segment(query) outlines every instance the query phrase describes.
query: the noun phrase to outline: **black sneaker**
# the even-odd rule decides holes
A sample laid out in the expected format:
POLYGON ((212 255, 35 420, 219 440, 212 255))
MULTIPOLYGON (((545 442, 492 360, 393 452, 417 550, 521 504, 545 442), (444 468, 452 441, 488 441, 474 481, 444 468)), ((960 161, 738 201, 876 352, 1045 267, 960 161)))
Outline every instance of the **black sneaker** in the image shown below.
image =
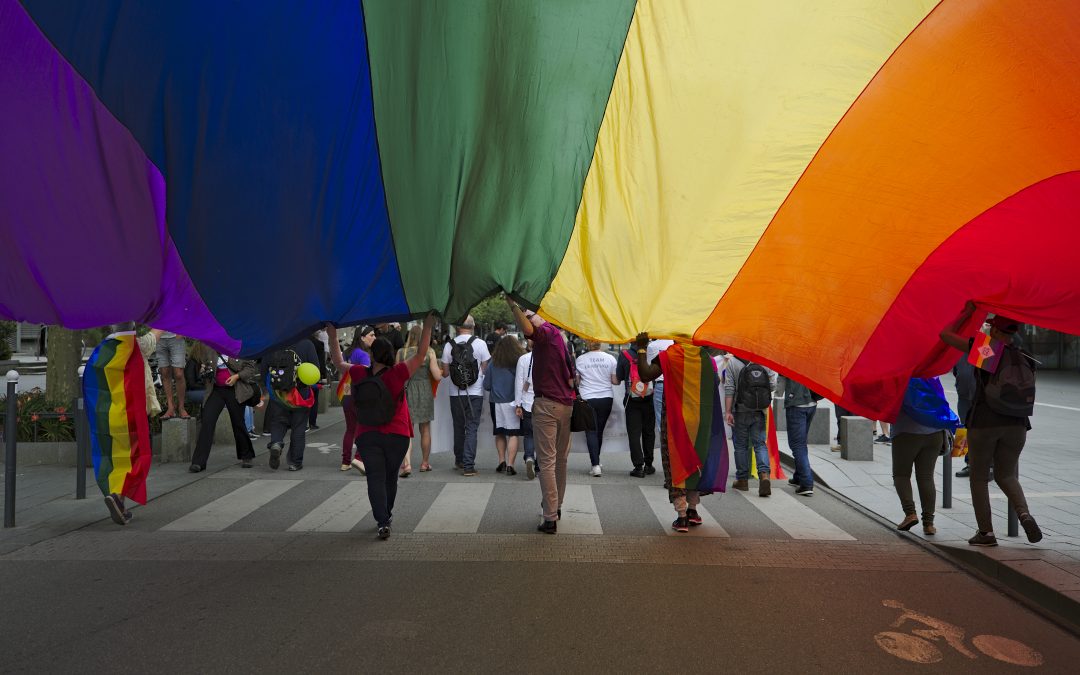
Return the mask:
POLYGON ((690 526, 699 526, 703 524, 703 520, 699 514, 695 509, 688 509, 686 518, 690 526))
POLYGON ((646 475, 645 471, 643 467, 636 467, 628 474, 633 477, 642 478, 646 475))
POLYGON ((391 532, 390 526, 383 526, 378 528, 378 538, 382 540, 386 539, 390 536, 391 532))
POLYGON ((291 464, 288 465, 288 470, 293 472, 302 470, 302 465, 289 463, 291 464))
POLYGON ((464 469, 464 466, 459 462, 455 462, 454 467, 455 470, 459 470, 459 471, 464 469))
POLYGON ((970 476, 970 466, 964 466, 961 470, 956 472, 954 476, 961 478, 966 478, 970 476))
POLYGON ((984 547, 990 547, 997 546, 998 544, 996 537, 992 534, 981 532, 977 532, 973 537, 968 540, 969 545, 984 547))
POLYGON ((495 471, 501 473, 505 472, 507 466, 505 462, 500 462, 495 471))
POLYGON ((650 464, 651 465, 646 465, 644 469, 646 475, 652 475, 656 473, 656 471, 654 467, 650 464))
POLYGON ((1035 520, 1030 514, 1026 514, 1019 518, 1019 522, 1025 531, 1029 542, 1036 543, 1040 541, 1043 537, 1042 533, 1035 520))
POLYGON ((808 497, 813 495, 813 488, 809 486, 800 486, 795 490, 795 494, 800 496, 804 496, 808 497))
POLYGON ((789 485, 794 486, 798 486, 799 482, 796 478, 792 477, 787 481, 789 485))
POLYGON ((126 525, 130 520, 130 514, 123 509, 120 505, 120 501, 119 496, 114 493, 104 497, 104 499, 113 522, 119 525, 126 525))
POLYGON ((470 469, 464 469, 462 475, 466 477, 472 477, 477 475, 477 471, 473 468, 468 468, 470 469))
POLYGON ((241 468, 252 468, 253 464, 254 458, 245 458, 241 460, 241 468))
POLYGON ((513 476, 517 474, 516 470, 515 469, 512 465, 507 465, 505 472, 507 476, 513 476))
POLYGON ((684 533, 689 532, 689 524, 688 517, 678 517, 672 524, 672 529, 678 532, 684 533))
POLYGON ((271 443, 269 446, 270 455, 269 456, 269 467, 273 470, 277 470, 280 465, 280 458, 283 447, 283 444, 279 443, 271 443))
POLYGON ((321 428, 317 425, 310 425, 306 428, 310 431, 316 431, 320 429, 321 428))
POLYGON ((537 526, 537 531, 547 534, 557 534, 557 521, 552 521, 545 520, 537 526))

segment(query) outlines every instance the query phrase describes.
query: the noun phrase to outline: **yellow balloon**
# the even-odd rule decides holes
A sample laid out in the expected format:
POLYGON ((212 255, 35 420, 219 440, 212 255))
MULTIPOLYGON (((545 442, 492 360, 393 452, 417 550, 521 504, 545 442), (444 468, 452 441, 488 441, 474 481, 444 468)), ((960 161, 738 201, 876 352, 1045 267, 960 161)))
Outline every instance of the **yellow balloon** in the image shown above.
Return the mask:
POLYGON ((312 363, 304 362, 306 363, 301 363, 297 370, 297 377, 304 385, 313 385, 319 381, 320 377, 320 372, 318 367, 312 363))

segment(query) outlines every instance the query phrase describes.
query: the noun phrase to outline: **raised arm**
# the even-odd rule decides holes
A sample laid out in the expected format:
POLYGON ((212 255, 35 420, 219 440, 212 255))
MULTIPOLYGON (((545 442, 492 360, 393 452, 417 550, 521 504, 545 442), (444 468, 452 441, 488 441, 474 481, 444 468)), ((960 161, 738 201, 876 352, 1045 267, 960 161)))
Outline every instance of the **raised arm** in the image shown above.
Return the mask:
POLYGON ((337 336, 336 327, 331 324, 326 324, 325 328, 327 332, 330 344, 331 360, 343 379, 345 373, 350 367, 343 358, 337 336))
POLYGON ((515 321, 525 337, 532 337, 534 328, 531 322, 514 300, 507 295, 505 298, 514 317, 515 321))
POLYGON ((416 353, 410 358, 404 362, 407 365, 410 375, 414 373, 422 365, 430 347, 432 331, 435 320, 435 313, 429 313, 424 320, 423 329, 416 353))
POLYGON ((647 350, 649 338, 647 333, 643 332, 638 334, 635 341, 635 348, 637 356, 637 362, 639 377, 644 382, 650 382, 656 379, 662 375, 662 370, 659 365, 647 362, 647 350))
POLYGON ((437 382, 443 380, 443 373, 439 363, 439 359, 434 349, 429 348, 428 352, 430 356, 429 363, 429 372, 432 379, 437 382))
POLYGON ((966 304, 964 309, 957 318, 943 329, 939 334, 940 339, 948 345, 960 351, 967 351, 969 347, 968 339, 959 334, 960 332, 973 315, 977 308, 974 302, 969 300, 966 304))

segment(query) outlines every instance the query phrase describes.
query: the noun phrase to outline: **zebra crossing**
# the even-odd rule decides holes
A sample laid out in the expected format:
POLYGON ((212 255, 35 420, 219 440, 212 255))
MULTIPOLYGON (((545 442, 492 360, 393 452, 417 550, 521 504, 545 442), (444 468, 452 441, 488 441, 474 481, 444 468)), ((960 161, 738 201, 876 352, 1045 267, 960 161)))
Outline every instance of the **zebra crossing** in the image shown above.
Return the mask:
MULTIPOLYGON (((559 534, 590 536, 617 535, 665 536, 728 539, 733 528, 743 537, 749 532, 762 532, 766 537, 813 541, 852 541, 856 538, 813 508, 807 501, 776 488, 769 499, 738 491, 705 497, 698 509, 704 523, 687 534, 675 533, 670 526, 675 515, 664 487, 653 485, 572 483, 567 485, 559 528, 559 534)), ((206 495, 202 505, 195 508, 177 504, 137 519, 140 527, 163 532, 253 532, 326 533, 363 532, 374 528, 364 481, 260 479, 240 483, 224 480, 203 483, 218 491, 206 495)), ((527 534, 539 518, 539 491, 535 482, 425 482, 403 483, 398 491, 394 528, 398 534, 527 534)))

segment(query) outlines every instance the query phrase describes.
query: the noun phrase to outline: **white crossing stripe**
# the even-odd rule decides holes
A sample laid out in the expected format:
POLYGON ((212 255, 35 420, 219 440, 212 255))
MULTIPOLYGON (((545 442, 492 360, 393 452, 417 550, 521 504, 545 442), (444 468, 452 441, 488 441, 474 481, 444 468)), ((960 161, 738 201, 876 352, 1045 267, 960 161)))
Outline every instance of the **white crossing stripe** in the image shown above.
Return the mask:
POLYGON ((300 484, 301 480, 279 480, 257 479, 162 527, 161 530, 180 531, 221 531, 300 484))
POLYGON ((734 492, 741 495, 773 522, 795 539, 804 540, 851 541, 856 539, 832 523, 785 491, 777 489, 773 490, 770 497, 760 497, 736 490, 734 492))
POLYGON ((730 536, 709 512, 702 505, 698 505, 697 510, 703 521, 701 526, 692 526, 689 533, 679 533, 673 530, 671 526, 677 515, 668 497, 668 490, 662 487, 650 486, 640 486, 640 489, 667 535, 690 536, 712 538, 726 538, 730 536))
POLYGON ((350 482, 289 528, 289 532, 348 532, 370 513, 370 505, 367 497, 366 482, 362 481, 350 482))
POLYGON ((478 529, 494 487, 494 483, 464 483, 447 483, 429 508, 413 532, 422 533, 476 533, 478 529))
POLYGON ((566 485, 562 509, 562 516, 558 524, 558 533, 563 534, 590 534, 599 535, 603 532, 591 485, 566 485))

